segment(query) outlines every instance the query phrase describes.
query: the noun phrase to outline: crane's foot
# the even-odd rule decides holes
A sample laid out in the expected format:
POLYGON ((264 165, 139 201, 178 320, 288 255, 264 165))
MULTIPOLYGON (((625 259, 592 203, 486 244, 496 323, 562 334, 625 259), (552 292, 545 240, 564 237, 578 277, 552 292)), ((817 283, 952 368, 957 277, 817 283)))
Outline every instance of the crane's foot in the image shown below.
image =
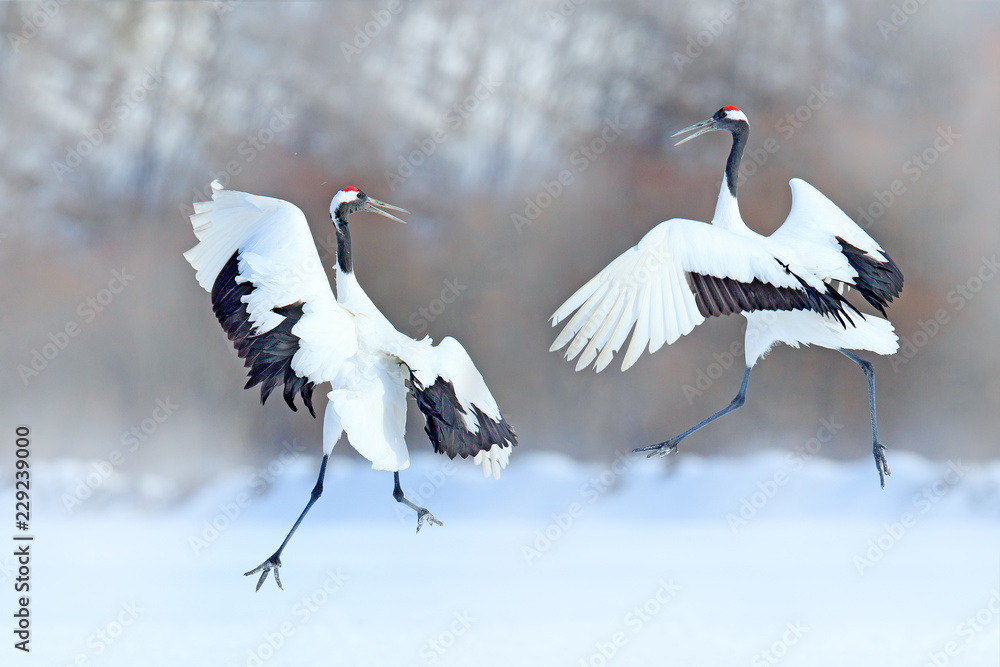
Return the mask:
POLYGON ((657 455, 661 457, 678 452, 678 440, 669 440, 661 443, 640 448, 633 449, 633 453, 648 452, 647 459, 657 455))
POLYGON ((417 526, 416 531, 418 534, 425 520, 430 524, 444 525, 437 519, 425 508, 418 506, 406 498, 400 484, 399 472, 397 470, 394 474, 394 485, 393 496, 396 501, 409 507, 417 513, 417 526))
POLYGON ((249 576, 261 571, 261 575, 257 583, 255 591, 259 591, 267 577, 268 573, 273 569, 274 575, 274 579, 279 588, 283 590, 279 575, 279 567, 281 566, 280 551, 274 554, 260 565, 252 570, 244 573, 244 576, 249 576))
POLYGON ((885 478, 891 475, 891 472, 888 466, 886 458, 884 453, 886 449, 884 445, 876 441, 873 446, 873 451, 876 467, 879 473, 881 487, 885 489, 885 478))
POLYGON ((435 524, 441 526, 444 524, 435 517, 425 508, 419 508, 417 511, 417 527, 416 531, 418 534, 425 520, 430 524, 435 524))

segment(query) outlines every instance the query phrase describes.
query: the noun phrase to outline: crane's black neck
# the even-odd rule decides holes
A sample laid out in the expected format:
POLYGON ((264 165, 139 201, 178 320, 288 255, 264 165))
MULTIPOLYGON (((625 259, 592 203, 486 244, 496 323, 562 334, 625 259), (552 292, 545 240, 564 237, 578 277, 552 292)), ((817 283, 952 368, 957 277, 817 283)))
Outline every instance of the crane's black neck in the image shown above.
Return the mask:
POLYGON ((335 216, 334 223, 337 236, 337 259, 340 270, 346 274, 352 273, 353 269, 351 250, 351 242, 349 229, 346 218, 342 217, 338 210, 335 216))
POLYGON ((734 124, 730 131, 733 137, 733 142, 731 151, 726 165, 725 176, 728 189, 734 199, 737 197, 737 187, 739 176, 739 168, 750 131, 749 126, 746 122, 741 121, 734 124))

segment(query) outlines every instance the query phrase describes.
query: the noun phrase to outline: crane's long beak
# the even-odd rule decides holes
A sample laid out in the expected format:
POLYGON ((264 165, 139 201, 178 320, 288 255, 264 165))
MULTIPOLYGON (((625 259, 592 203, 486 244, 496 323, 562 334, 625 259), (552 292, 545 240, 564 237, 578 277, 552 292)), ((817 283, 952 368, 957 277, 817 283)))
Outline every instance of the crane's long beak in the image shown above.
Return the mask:
POLYGON ((716 122, 714 118, 710 118, 683 129, 671 135, 673 137, 690 132, 694 133, 677 142, 675 145, 680 145, 702 134, 712 131, 716 129, 716 122))
POLYGON ((405 221, 381 209, 388 209, 402 212, 403 213, 410 213, 402 208, 383 202, 372 197, 368 196, 365 206, 362 210, 376 213, 393 220, 406 225, 405 221))

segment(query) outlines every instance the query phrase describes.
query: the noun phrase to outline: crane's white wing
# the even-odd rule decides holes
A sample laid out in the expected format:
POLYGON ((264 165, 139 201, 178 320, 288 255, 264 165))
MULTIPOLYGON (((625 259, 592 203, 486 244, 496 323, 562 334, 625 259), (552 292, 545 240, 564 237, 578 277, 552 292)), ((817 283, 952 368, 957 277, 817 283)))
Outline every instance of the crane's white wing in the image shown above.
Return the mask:
POLYGON ((651 353, 674 341, 711 316, 760 310, 810 309, 839 318, 844 314, 842 299, 818 278, 802 266, 775 255, 766 237, 735 232, 692 220, 674 219, 659 224, 568 299, 551 317, 554 326, 576 311, 550 348, 553 352, 570 343, 565 355, 568 361, 580 355, 576 371, 594 362, 598 373, 607 366, 634 326, 634 332, 622 365, 623 372, 636 362, 646 345, 651 353))
POLYGON ((885 314, 884 308, 900 293, 903 285, 902 273, 877 242, 822 193, 805 181, 795 178, 789 182, 792 192, 792 207, 783 225, 768 238, 785 248, 810 270, 825 279, 836 280, 856 288, 868 302, 885 314))
POLYGON ((517 443, 517 436, 501 414, 499 407, 478 370, 462 345, 452 337, 446 337, 436 346, 427 338, 417 342, 401 334, 386 350, 405 363, 410 372, 410 388, 426 420, 425 430, 433 445, 435 451, 449 456, 474 457, 474 462, 483 465, 484 474, 492 474, 496 479, 507 464, 512 449, 517 443))
POLYGON ((352 316, 337 303, 324 270, 306 220, 300 209, 286 201, 223 189, 214 181, 212 201, 195 203, 191 220, 198 244, 183 254, 195 270, 199 284, 212 294, 213 310, 250 371, 246 389, 260 383, 262 403, 276 386, 283 383, 284 400, 295 411, 294 394, 300 393, 307 408, 315 416, 310 398, 315 384, 335 379, 344 361, 356 353, 358 343, 352 316))

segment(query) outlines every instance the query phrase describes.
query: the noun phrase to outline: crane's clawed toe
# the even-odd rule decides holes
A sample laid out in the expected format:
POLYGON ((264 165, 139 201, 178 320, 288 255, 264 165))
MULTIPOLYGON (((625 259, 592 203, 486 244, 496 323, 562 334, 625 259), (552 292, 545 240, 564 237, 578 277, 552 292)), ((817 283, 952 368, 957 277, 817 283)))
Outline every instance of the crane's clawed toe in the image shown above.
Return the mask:
POLYGON ((417 511, 417 527, 416 531, 418 534, 425 520, 430 524, 435 524, 441 526, 444 524, 431 514, 428 510, 422 508, 417 511))
POLYGON ((665 442, 640 448, 633 449, 633 453, 648 452, 647 458, 651 458, 654 456, 658 456, 662 457, 674 453, 678 453, 678 445, 676 441, 669 440, 665 442))
POLYGON ((885 478, 891 475, 891 472, 888 466, 886 458, 884 453, 886 449, 884 445, 876 441, 874 444, 873 450, 876 466, 880 476, 880 483, 882 488, 885 488, 885 478))
POLYGON ((277 552, 260 565, 252 570, 244 573, 244 576, 249 576, 261 571, 261 575, 257 583, 255 591, 259 591, 267 577, 268 573, 273 569, 274 573, 274 579, 279 588, 283 590, 279 575, 279 568, 281 564, 280 558, 277 552))

